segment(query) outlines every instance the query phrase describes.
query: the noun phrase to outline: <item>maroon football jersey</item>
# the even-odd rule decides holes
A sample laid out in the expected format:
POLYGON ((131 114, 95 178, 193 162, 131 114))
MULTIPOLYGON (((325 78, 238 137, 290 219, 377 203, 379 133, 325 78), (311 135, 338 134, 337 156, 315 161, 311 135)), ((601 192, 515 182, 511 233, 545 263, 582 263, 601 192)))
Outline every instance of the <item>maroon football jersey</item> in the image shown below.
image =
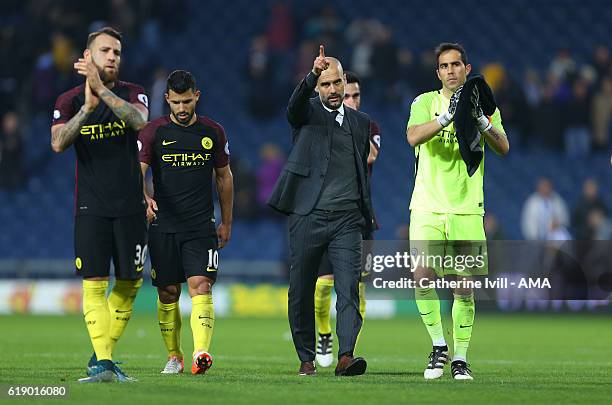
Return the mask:
POLYGON ((214 210, 212 194, 213 169, 227 166, 229 162, 229 147, 225 131, 221 125, 206 117, 198 117, 195 123, 187 127, 176 124, 167 116, 151 121, 139 134, 140 150, 140 161, 150 165, 153 174, 154 198, 158 206, 157 219, 151 223, 150 231, 171 233, 201 230, 214 232, 214 210))
MULTIPOLYGON (((99 104, 80 129, 80 135, 74 143, 77 158, 75 199, 76 203, 75 215, 91 215, 113 217, 132 215, 143 211, 145 207, 143 196, 142 177, 138 158, 137 131, 131 128, 112 111, 101 99, 99 104)), ((55 104, 52 125, 68 122, 82 107, 85 100, 84 85, 80 85, 60 95, 55 104)), ((148 101, 142 87, 131 83, 118 81, 112 89, 114 94, 131 103, 140 103, 147 107, 148 101)))
MULTIPOLYGON (((370 141, 374 146, 377 151, 380 151, 381 141, 381 131, 379 126, 375 121, 371 120, 370 123, 370 141)), ((369 164, 368 167, 370 175, 371 175, 373 167, 373 164, 369 164)))

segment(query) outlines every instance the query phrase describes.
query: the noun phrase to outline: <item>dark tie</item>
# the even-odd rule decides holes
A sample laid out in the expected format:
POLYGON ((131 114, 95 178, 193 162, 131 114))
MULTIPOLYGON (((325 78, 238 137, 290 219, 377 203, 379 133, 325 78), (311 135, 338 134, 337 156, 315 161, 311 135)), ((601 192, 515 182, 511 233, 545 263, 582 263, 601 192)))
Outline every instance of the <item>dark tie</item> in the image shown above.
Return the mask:
POLYGON ((336 119, 339 113, 338 109, 331 112, 331 113, 333 121, 336 125, 337 126, 341 126, 339 122, 336 119))

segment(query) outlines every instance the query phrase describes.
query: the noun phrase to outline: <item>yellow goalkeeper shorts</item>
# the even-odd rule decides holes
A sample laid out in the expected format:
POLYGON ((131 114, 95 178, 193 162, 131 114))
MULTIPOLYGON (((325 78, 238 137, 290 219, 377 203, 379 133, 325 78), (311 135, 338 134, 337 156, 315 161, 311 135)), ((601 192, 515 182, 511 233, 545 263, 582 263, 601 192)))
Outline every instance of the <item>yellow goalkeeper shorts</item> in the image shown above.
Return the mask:
POLYGON ((410 252, 413 259, 413 266, 433 268, 439 277, 447 275, 469 276, 474 275, 486 275, 488 271, 488 261, 483 220, 483 215, 467 215, 436 213, 411 210, 409 234, 410 242, 410 252), (415 258, 420 261, 415 263, 415 258))

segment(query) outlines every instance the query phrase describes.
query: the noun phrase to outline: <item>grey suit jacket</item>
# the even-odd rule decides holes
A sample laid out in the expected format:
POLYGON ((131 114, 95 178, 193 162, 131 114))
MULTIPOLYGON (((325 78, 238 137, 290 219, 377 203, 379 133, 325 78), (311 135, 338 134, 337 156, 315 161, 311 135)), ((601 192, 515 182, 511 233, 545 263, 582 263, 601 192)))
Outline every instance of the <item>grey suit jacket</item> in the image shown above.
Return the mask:
MULTIPOLYGON (((320 195, 328 168, 331 151, 331 136, 335 125, 331 114, 325 110, 319 98, 310 98, 317 82, 317 78, 311 71, 295 89, 289 101, 287 112, 287 117, 292 129, 293 146, 287 162, 268 201, 271 207, 285 214, 307 215, 313 210, 320 195)), ((366 221, 366 232, 370 232, 372 225, 372 211, 367 164, 367 159, 370 149, 369 137, 370 119, 368 115, 345 106, 345 114, 344 119, 348 121, 353 140, 360 196, 360 208, 366 221)))

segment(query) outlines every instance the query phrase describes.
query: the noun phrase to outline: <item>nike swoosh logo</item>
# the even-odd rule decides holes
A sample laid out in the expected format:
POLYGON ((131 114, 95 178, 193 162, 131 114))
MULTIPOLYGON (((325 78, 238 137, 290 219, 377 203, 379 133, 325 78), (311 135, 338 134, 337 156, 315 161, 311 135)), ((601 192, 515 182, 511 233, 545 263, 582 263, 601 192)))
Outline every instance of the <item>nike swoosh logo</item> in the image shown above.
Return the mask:
POLYGON ((130 310, 122 310, 116 309, 115 312, 118 313, 127 313, 132 311, 130 310))
POLYGON ((162 143, 163 147, 164 146, 170 145, 177 142, 178 141, 167 141, 163 140, 162 143))
POLYGON ((420 313, 420 315, 425 316, 432 313, 434 311, 431 311, 427 313, 420 313))
POLYGON ((439 114, 438 113, 434 113, 435 116, 439 116, 439 114))
POLYGON ((209 272, 215 272, 218 270, 214 268, 207 267, 206 271, 209 272))
POLYGON ((137 266, 136 268, 136 272, 140 272, 143 271, 144 267, 145 266, 137 266))
POLYGON ((465 328, 472 327, 472 325, 459 325, 460 328, 465 328))
POLYGON ((163 325, 172 324, 175 322, 173 321, 169 321, 171 322, 159 322, 159 325, 163 325))
POLYGON ((212 317, 206 316, 198 316, 199 319, 213 319, 212 317))

